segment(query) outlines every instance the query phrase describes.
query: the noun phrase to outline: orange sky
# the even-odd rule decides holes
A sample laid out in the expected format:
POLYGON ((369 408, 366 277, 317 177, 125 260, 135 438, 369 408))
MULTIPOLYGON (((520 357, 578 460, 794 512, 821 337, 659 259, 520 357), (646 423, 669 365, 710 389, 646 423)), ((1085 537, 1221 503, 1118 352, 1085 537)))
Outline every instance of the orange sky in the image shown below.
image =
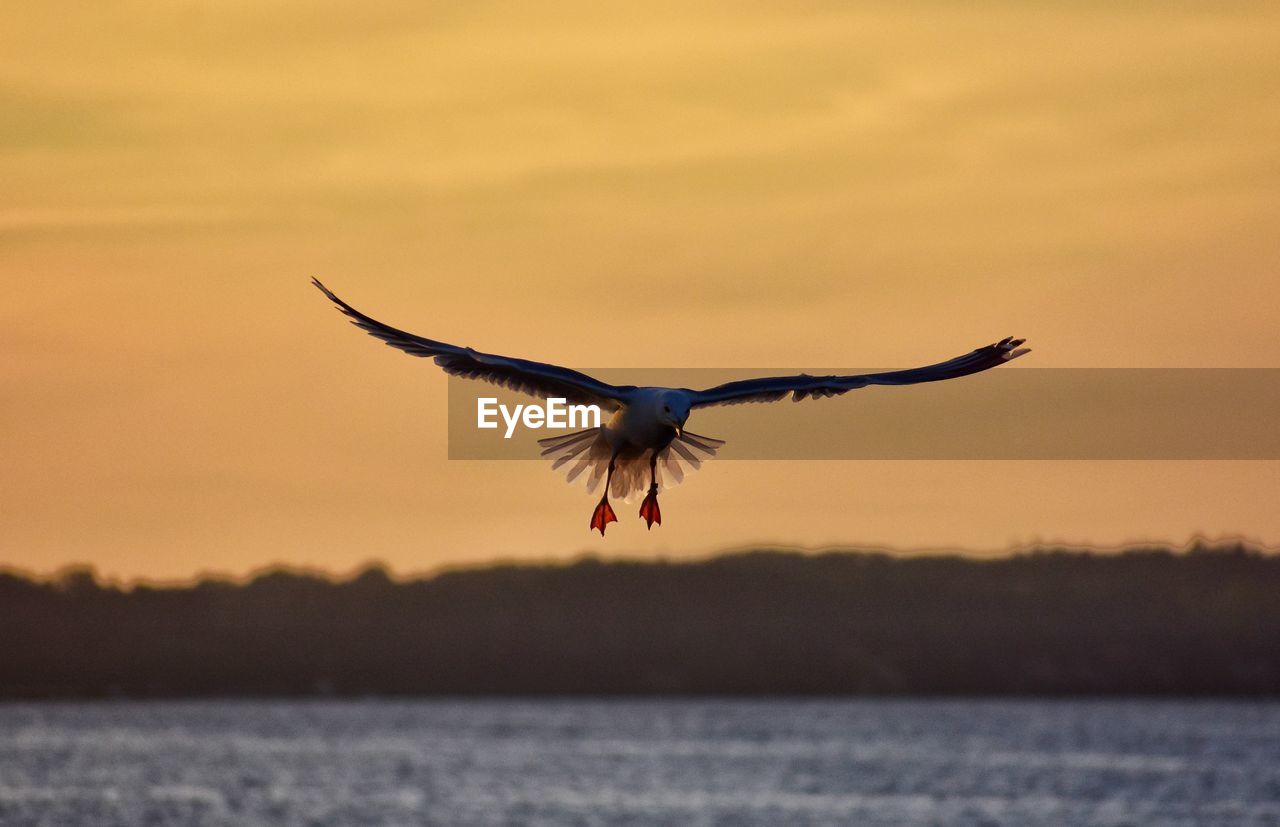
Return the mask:
MULTIPOLYGON (((904 366, 939 360, 1009 333, 1030 337, 1035 366, 1280 366, 1280 95, 1280 10, 1272 4, 863 4, 657 5, 618 8, 558 2, 525 5, 252 1, 20 4, 7 11, 0 46, 0 563, 43 571, 84 560, 118 576, 178 577, 207 568, 238 573, 275 560, 344 570, 372 557, 405 571, 487 559, 605 553, 685 555, 755 541, 999 548, 1040 538, 1104 543, 1230 532, 1279 541, 1278 463, 729 462, 712 464, 663 497, 664 526, 649 533, 632 514, 602 540, 585 529, 593 500, 536 463, 446 461, 444 375, 353 332, 307 283, 314 274, 373 316, 440 339, 579 367, 904 366)), ((696 430, 714 434, 714 412, 704 412, 696 430)))

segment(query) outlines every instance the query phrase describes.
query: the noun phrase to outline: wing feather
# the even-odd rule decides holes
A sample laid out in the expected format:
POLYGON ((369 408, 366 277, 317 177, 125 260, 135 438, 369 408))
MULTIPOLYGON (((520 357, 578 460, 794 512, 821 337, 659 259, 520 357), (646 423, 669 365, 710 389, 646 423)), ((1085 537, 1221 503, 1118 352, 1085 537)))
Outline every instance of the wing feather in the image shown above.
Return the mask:
POLYGON ((485 381, 505 388, 543 398, 556 397, 580 404, 596 404, 606 409, 613 409, 625 402, 634 386, 614 386, 577 371, 555 365, 479 352, 475 350, 417 336, 382 323, 360 312, 338 297, 316 278, 312 283, 321 291, 358 327, 392 347, 414 356, 431 358, 446 372, 454 376, 485 381))
POLYGON ((1009 337, 951 360, 919 368, 868 374, 837 376, 811 376, 806 374, 735 381, 700 391, 692 391, 692 407, 777 401, 790 396, 796 401, 835 396, 870 385, 904 385, 951 379, 987 370, 999 366, 1030 351, 1022 346, 1024 339, 1009 337))

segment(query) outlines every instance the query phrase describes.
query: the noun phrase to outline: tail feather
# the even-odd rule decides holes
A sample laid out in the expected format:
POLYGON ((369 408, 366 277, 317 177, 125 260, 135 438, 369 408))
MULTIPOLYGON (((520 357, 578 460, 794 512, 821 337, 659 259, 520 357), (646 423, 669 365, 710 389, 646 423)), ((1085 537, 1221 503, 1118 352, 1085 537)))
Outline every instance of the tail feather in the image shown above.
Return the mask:
MULTIPOLYGON (((588 492, 595 492, 605 479, 612 451, 602 428, 593 428, 573 433, 540 439, 541 455, 552 460, 552 470, 566 469, 566 481, 573 484, 585 473, 588 492)), ((699 469, 705 460, 714 456, 719 448, 725 444, 723 440, 684 432, 659 453, 657 466, 660 491, 682 482, 687 472, 699 469)), ((609 495, 629 501, 632 496, 648 490, 650 478, 649 461, 650 453, 646 451, 636 455, 622 454, 617 457, 609 495)))
POLYGON ((688 448, 687 448, 677 440, 672 442, 668 450, 676 455, 685 461, 695 470, 699 469, 702 461, 688 448))
MULTIPOLYGON (((677 484, 683 480, 684 474, 679 458, 673 456, 669 453, 662 457, 662 461, 660 466, 664 480, 668 476, 674 481, 673 484, 677 484)), ((695 471, 698 466, 694 465, 690 467, 695 471)))
POLYGON ((686 431, 681 434, 677 439, 684 444, 689 445, 710 455, 714 455, 717 450, 725 444, 724 440, 713 438, 691 433, 686 431))
POLYGON ((597 435, 598 429, 592 428, 564 435, 540 439, 538 441, 540 445, 544 446, 540 454, 544 456, 561 451, 570 446, 591 439, 597 435))

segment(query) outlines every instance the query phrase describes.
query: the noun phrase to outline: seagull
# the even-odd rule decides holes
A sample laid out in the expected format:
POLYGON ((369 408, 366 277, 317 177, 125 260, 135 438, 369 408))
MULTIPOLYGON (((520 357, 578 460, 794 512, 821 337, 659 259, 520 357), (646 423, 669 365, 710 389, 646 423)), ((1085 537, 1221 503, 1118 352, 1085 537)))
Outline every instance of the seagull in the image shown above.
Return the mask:
POLYGON ((541 455, 553 460, 553 470, 568 466, 567 480, 571 483, 586 471, 588 492, 594 492, 603 476, 605 486, 588 525, 603 536, 607 525, 618 520, 609 502, 610 495, 626 500, 649 485, 639 513, 649 529, 662 522, 658 501, 660 463, 671 484, 681 482, 686 465, 694 471, 723 445, 725 441, 688 432, 684 427, 694 409, 712 406, 832 397, 871 385, 906 385, 957 378, 997 367, 1028 352, 1023 339, 1008 337, 950 360, 923 367, 866 374, 818 376, 804 374, 733 381, 702 390, 609 384, 577 371, 547 363, 490 354, 408 333, 373 319, 352 307, 313 277, 313 283, 356 326, 392 347, 414 356, 429 357, 448 374, 483 381, 540 398, 563 398, 570 404, 597 405, 608 418, 597 427, 539 440, 541 455))

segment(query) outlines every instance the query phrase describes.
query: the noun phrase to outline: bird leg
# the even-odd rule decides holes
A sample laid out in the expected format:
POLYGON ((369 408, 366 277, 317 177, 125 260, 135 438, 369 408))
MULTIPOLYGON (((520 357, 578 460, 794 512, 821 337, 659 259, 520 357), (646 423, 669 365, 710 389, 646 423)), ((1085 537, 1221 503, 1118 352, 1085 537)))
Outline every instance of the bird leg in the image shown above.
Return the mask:
POLYGON ((657 499, 656 466, 658 451, 653 451, 650 461, 651 473, 651 484, 647 495, 640 508, 640 516, 647 521, 647 528, 651 530, 653 523, 661 524, 661 514, 657 499))
POLYGON ((603 537, 608 523, 618 521, 608 501, 611 479, 615 469, 616 452, 611 457, 608 467, 606 480, 602 497, 595 509, 591 518, 590 529, 594 530, 598 529, 603 537))

